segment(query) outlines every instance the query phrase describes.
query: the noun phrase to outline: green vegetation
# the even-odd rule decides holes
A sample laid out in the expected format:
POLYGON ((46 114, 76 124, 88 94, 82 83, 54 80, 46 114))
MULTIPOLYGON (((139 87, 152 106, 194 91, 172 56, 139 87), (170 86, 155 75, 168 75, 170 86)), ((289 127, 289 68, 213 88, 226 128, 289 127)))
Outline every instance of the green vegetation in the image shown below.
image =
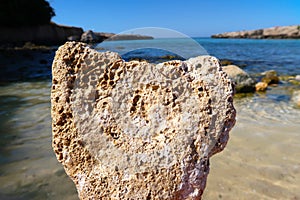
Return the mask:
POLYGON ((0 26, 9 27, 30 26, 41 25, 50 23, 52 17, 55 16, 55 12, 48 2, 44 0, 0 0, 0 26))
POLYGON ((300 30, 300 26, 298 26, 297 29, 300 30))

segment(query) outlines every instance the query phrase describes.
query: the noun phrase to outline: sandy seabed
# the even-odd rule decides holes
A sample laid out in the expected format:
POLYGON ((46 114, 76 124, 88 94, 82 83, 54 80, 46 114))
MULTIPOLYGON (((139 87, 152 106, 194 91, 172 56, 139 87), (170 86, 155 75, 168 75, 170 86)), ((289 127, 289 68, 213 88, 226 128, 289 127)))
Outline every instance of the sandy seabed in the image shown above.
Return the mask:
POLYGON ((274 199, 291 199, 296 200, 300 199, 300 109, 295 109, 287 102, 274 102, 270 100, 261 99, 255 100, 247 98, 242 100, 237 100, 235 104, 237 111, 237 122, 231 133, 230 139, 224 151, 216 155, 211 158, 211 168, 203 198, 204 200, 219 199, 238 199, 242 200, 263 199, 269 200, 274 199))

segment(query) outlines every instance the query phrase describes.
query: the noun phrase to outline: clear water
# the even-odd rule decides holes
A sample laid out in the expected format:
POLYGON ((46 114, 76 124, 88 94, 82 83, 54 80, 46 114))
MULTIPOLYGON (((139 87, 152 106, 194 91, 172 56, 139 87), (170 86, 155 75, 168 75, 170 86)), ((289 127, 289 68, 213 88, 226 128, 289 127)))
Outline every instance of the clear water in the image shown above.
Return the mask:
POLYGON ((209 54, 217 57, 221 59, 227 59, 232 60, 241 65, 246 65, 245 70, 250 73, 255 73, 264 71, 269 70, 276 70, 280 74, 291 75, 300 74, 300 40, 261 40, 249 39, 245 40, 241 39, 207 39, 196 38, 196 42, 197 41, 207 50, 209 54))
MULTIPOLYGON (((225 150, 211 159, 211 170, 203 199, 300 199, 300 110, 293 107, 289 100, 291 92, 290 87, 284 85, 272 88, 265 94, 256 94, 240 99, 235 99, 235 105, 237 109, 237 123, 231 133, 231 138, 225 150)), ((51 147, 51 117, 50 112, 51 64, 53 57, 53 52, 42 54, 34 52, 34 56, 7 56, 0 55, 0 144, 0 199, 78 199, 74 185, 65 174, 62 166, 56 159, 51 147), (41 59, 47 59, 47 63, 41 61, 41 59)), ((274 69, 283 74, 300 74, 300 40, 243 40, 196 38, 208 53, 222 59, 230 59, 245 65, 244 69, 251 73, 274 69)), ((143 41, 118 42, 106 43, 104 49, 128 52, 128 45, 135 45, 140 42, 143 46, 143 41)), ((170 39, 165 43, 170 43, 178 49, 184 49, 185 55, 194 56, 193 49, 184 46, 183 40, 170 39)), ((148 50, 140 52, 139 56, 156 58, 171 53, 164 51, 148 50)), ((132 52, 133 58, 137 52, 132 52)), ((160 43, 165 42, 161 38, 160 43)))
POLYGON ((62 167, 57 161, 51 147, 51 131, 50 98, 50 80, 45 81, 13 83, 0 87, 0 128, 1 132, 0 137, 0 199, 76 199, 77 197, 75 188, 69 179, 65 174, 62 167))
POLYGON ((127 54, 126 59, 130 58, 129 52, 131 52, 131 58, 150 58, 151 62, 155 58, 159 60, 160 56, 168 55, 172 52, 186 59, 192 57, 199 55, 204 55, 208 54, 216 57, 220 59, 228 59, 234 61, 234 63, 244 66, 244 70, 250 73, 255 73, 274 69, 280 74, 291 75, 300 74, 300 40, 266 40, 244 39, 222 39, 200 38, 180 38, 178 39, 161 39, 132 41, 111 41, 98 44, 96 47, 101 49, 101 51, 109 50, 118 52, 122 55, 127 54), (140 48, 152 48, 152 51, 146 50, 140 48), (161 50, 165 50, 170 52, 161 52, 161 50), (197 44, 194 43, 196 40, 197 44))

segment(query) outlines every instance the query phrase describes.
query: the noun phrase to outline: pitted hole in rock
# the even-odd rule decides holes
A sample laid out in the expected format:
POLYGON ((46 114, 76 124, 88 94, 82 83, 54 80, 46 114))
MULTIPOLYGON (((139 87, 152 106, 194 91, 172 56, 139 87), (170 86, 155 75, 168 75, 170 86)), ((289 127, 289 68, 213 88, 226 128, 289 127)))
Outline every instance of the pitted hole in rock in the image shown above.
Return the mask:
POLYGON ((111 132, 110 134, 112 138, 116 140, 117 139, 119 138, 119 134, 114 132, 111 132))
MULTIPOLYGON (((121 81, 116 83, 117 90, 112 91, 111 98, 113 100, 110 115, 110 120, 115 120, 115 124, 118 131, 107 130, 105 135, 108 133, 113 140, 111 144, 109 152, 113 154, 110 157, 122 157, 119 163, 121 169, 129 171, 143 171, 150 167, 158 166, 160 167, 172 165, 178 158, 182 156, 178 150, 174 151, 173 149, 168 147, 170 143, 190 143, 189 139, 190 135, 197 131, 187 126, 187 122, 193 121, 191 126, 198 126, 201 116, 198 114, 191 114, 190 112, 195 113, 200 112, 197 108, 193 107, 185 109, 181 107, 184 102, 189 101, 188 105, 198 105, 199 99, 195 93, 190 99, 193 89, 190 82, 186 86, 181 86, 181 82, 185 82, 183 77, 175 82, 173 87, 169 79, 165 76, 158 77, 160 78, 155 77, 146 84, 141 84, 142 81, 136 80, 132 81, 131 77, 124 77, 131 80, 121 81), (176 138, 174 137, 179 133, 167 127, 178 127, 183 134, 176 138), (129 83, 130 88, 124 88, 123 82, 129 83), (180 116, 182 111, 184 111, 184 116, 180 116), (173 113, 173 116, 168 116, 168 113, 173 113), (119 120, 122 112, 122 121, 119 120), (112 106, 115 102, 117 106, 112 106), (118 141, 122 141, 122 145, 118 141), (122 135, 117 134, 122 132, 122 135), (120 156, 116 155, 120 153, 120 156)), ((101 160, 103 165, 109 168, 110 162, 104 158, 109 155, 105 153, 97 156, 101 160)))
MULTIPOLYGON (((81 123, 78 126, 85 142, 87 143, 86 147, 97 160, 101 161, 103 167, 109 171, 112 165, 111 160, 114 160, 121 170, 129 174, 150 170, 154 167, 163 168, 168 168, 178 161, 183 156, 182 154, 185 150, 182 146, 189 145, 192 137, 200 131, 199 123, 208 123, 210 116, 203 112, 207 107, 196 106, 207 104, 208 98, 211 95, 207 93, 208 88, 201 80, 194 78, 198 76, 196 70, 189 72, 188 66, 178 61, 173 61, 155 66, 134 61, 132 62, 120 64, 122 67, 115 69, 108 65, 102 68, 102 73, 97 74, 98 78, 98 82, 97 87, 88 93, 84 87, 76 88, 77 94, 88 94, 88 98, 82 102, 81 109, 89 111, 82 116, 89 116, 89 120, 85 121, 80 118, 75 120, 81 123), (204 88, 199 97, 197 88, 204 88), (173 126, 177 131, 173 132, 173 126), (90 97, 94 94, 94 98, 90 97)), ((90 77, 93 73, 87 73, 82 76, 90 77)), ((87 78, 90 84, 94 79, 87 78)), ((79 87, 82 79, 78 79, 78 85, 79 87)))

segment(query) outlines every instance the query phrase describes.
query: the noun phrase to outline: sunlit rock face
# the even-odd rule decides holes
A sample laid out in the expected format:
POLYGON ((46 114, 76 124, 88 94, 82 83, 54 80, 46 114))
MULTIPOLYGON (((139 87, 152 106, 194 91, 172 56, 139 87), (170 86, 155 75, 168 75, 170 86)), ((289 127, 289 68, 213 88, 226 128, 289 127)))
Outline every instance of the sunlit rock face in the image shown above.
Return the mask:
POLYGON ((200 199, 206 184, 207 176, 209 172, 209 158, 224 149, 229 137, 229 132, 235 122, 235 110, 233 106, 233 92, 232 83, 221 69, 216 58, 209 56, 200 56, 184 61, 173 61, 162 63, 156 65, 145 62, 132 61, 128 62, 123 61, 117 53, 110 52, 100 53, 88 47, 82 43, 69 42, 59 48, 54 59, 52 72, 53 76, 51 96, 52 110, 53 148, 59 162, 63 164, 66 172, 74 182, 77 188, 78 194, 81 199, 200 199))

